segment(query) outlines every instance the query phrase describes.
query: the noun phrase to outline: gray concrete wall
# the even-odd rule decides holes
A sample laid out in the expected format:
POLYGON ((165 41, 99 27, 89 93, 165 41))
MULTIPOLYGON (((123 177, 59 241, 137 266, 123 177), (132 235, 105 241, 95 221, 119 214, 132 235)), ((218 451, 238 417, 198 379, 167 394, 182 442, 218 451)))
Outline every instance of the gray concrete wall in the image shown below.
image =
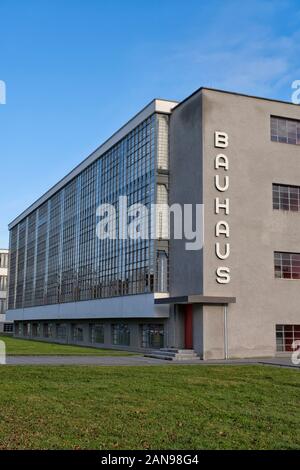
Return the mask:
POLYGON ((203 333, 204 331, 203 340, 203 359, 207 360, 210 359, 225 359, 225 341, 224 337, 225 335, 224 312, 224 307, 219 305, 213 305, 209 306, 203 306, 203 333))
POLYGON ((181 349, 184 348, 184 320, 183 307, 180 305, 173 305, 170 312, 170 316, 167 323, 168 327, 168 331, 167 346, 169 348, 177 348, 181 349))
MULTIPOLYGON (((300 252, 300 213, 285 212, 273 209, 272 200, 272 182, 300 186, 300 146, 273 142, 270 136, 270 115, 300 119, 300 110, 298 106, 207 90, 203 90, 203 107, 204 159, 203 163, 204 181, 205 227, 204 275, 204 295, 227 296, 236 296, 238 302, 229 306, 228 315, 229 353, 230 357, 270 356, 276 352, 275 334, 275 324, 300 324, 300 280, 275 279, 273 251, 300 252), (226 218, 230 226, 230 237, 231 253, 229 259, 224 261, 218 260, 215 253, 215 224, 226 216, 214 214, 214 200, 216 196, 230 198, 230 213, 226 218), (215 169, 213 160, 218 153, 225 153, 229 159, 229 169, 230 187, 226 193, 219 193, 214 186, 215 169), (221 265, 230 267, 231 282, 225 285, 217 284, 215 270, 221 265), (223 150, 214 147, 214 131, 225 131, 229 136, 229 147, 223 150)), ((210 308, 205 308, 204 328, 206 357, 215 357, 222 356, 222 310, 218 322, 216 312, 211 315, 210 308)))
MULTIPOLYGON (((203 200, 202 161, 202 134, 201 130, 202 122, 202 99, 200 93, 174 109, 170 119, 170 184, 169 201, 170 205, 178 203, 183 204, 202 204, 203 200)), ((172 239, 172 231, 171 229, 170 252, 170 295, 174 296, 192 294, 201 294, 203 291, 203 282, 202 278, 203 268, 203 262, 202 251, 187 251, 185 248, 186 239, 180 240, 176 240, 172 239)))
POLYGON ((201 358, 204 358, 204 323, 203 306, 196 303, 193 307, 193 345, 194 349, 198 354, 201 358))

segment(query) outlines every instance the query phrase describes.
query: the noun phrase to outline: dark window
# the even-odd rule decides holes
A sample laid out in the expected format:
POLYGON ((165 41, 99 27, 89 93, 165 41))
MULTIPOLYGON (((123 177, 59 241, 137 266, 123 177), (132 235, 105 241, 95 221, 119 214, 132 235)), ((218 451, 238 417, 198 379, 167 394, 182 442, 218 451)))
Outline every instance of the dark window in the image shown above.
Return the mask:
POLYGON ((297 349, 296 345, 292 346, 295 341, 300 341, 300 325, 276 325, 276 348, 277 352, 290 352, 297 349))
POLYGON ((128 324, 125 324, 121 323, 119 324, 113 324, 112 327, 112 341, 113 345, 118 345, 129 346, 130 344, 130 330, 128 324))
POLYGON ((82 342, 84 338, 83 335, 83 329, 82 325, 74 325, 72 326, 73 330, 73 340, 75 341, 82 342))
POLYGON ((296 120, 277 117, 271 115, 271 140, 276 142, 292 144, 296 145, 300 145, 300 120, 296 120))
POLYGON ((13 323, 4 323, 4 333, 13 333, 13 323))
POLYGON ((90 327, 90 342, 93 343, 98 343, 103 344, 104 342, 104 324, 91 324, 90 327))
POLYGON ((30 334, 30 323, 23 323, 23 336, 29 336, 30 334))
POLYGON ((57 324, 56 327, 56 337, 59 339, 65 339, 67 335, 67 330, 65 325, 61 324, 57 324))
POLYGON ((282 210, 293 211, 295 212, 300 211, 300 187, 296 186, 292 186, 276 184, 273 184, 273 208, 282 210))
POLYGON ((274 258, 275 278, 292 279, 300 279, 300 253, 294 253, 274 252, 274 258))
POLYGON ((20 328, 20 324, 18 322, 14 322, 15 334, 17 336, 21 334, 20 328))
POLYGON ((32 326, 32 336, 35 337, 39 336, 39 324, 37 323, 33 323, 32 326))
POLYGON ((44 323, 43 326, 43 335, 46 339, 47 338, 51 336, 50 331, 50 327, 49 323, 44 323))
POLYGON ((141 327, 142 332, 141 343, 142 348, 163 348, 164 344, 164 326, 161 324, 145 324, 141 325, 141 327))

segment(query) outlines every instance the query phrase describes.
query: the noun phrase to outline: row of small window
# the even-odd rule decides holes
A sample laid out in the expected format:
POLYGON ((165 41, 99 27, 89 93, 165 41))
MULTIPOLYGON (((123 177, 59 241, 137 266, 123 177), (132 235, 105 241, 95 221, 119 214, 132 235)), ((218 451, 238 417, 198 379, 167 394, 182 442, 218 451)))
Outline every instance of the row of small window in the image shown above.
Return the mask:
MULTIPOLYGON (((15 333, 17 336, 50 338, 68 341, 69 340, 80 343, 85 341, 84 333, 85 329, 83 325, 75 324, 71 324, 71 338, 68 338, 68 329, 66 324, 60 323, 26 323, 28 322, 21 323, 15 322, 15 333)), ((164 345, 164 324, 142 324, 140 327, 140 344, 142 348, 162 348, 164 345)), ((131 333, 129 324, 125 323, 113 323, 111 326, 111 344, 115 346, 131 346, 131 333)), ((103 345, 105 341, 105 325, 101 323, 89 325, 88 332, 89 336, 88 343, 92 344, 103 345)))
POLYGON ((291 352, 297 349, 297 344, 295 344, 296 341, 300 341, 300 325, 276 325, 276 348, 277 352, 291 352))

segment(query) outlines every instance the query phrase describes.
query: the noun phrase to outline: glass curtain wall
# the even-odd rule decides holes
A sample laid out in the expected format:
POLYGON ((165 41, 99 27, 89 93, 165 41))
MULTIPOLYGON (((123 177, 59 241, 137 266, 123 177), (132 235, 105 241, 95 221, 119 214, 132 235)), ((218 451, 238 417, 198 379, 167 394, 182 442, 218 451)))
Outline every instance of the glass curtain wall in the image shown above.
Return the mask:
POLYGON ((124 295, 155 292, 157 257, 155 240, 99 240, 96 235, 97 220, 96 209, 101 204, 108 203, 115 206, 118 226, 119 217, 118 204, 120 196, 128 196, 128 206, 137 203, 142 203, 150 209, 150 204, 155 202, 156 194, 156 172, 157 164, 167 170, 168 162, 168 116, 153 115, 142 123, 97 160, 89 166, 36 210, 12 229, 10 235, 10 268, 9 305, 10 309, 95 299, 124 295))

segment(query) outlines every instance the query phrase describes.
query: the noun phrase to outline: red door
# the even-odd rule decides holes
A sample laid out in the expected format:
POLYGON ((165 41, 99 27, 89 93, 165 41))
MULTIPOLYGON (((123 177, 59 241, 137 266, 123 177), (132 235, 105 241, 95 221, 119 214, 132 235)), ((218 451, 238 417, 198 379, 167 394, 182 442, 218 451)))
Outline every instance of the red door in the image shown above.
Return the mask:
POLYGON ((184 308, 184 314, 185 334, 185 349, 193 349, 193 307, 191 304, 187 304, 184 308))

